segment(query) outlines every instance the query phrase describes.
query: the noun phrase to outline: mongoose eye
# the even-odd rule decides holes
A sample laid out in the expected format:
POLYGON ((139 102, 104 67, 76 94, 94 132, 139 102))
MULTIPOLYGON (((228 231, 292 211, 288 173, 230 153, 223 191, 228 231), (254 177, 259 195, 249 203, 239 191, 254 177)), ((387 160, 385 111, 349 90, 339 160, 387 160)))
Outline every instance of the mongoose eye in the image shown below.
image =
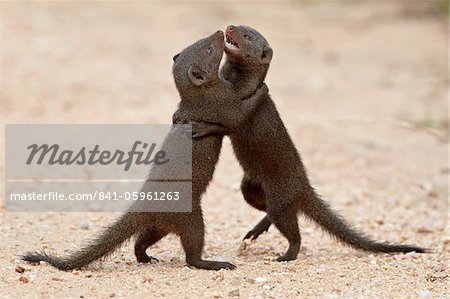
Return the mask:
POLYGON ((245 34, 244 33, 244 38, 248 40, 250 40, 251 39, 249 35, 245 34))
POLYGON ((207 50, 207 53, 210 54, 213 52, 213 47, 210 46, 207 50))

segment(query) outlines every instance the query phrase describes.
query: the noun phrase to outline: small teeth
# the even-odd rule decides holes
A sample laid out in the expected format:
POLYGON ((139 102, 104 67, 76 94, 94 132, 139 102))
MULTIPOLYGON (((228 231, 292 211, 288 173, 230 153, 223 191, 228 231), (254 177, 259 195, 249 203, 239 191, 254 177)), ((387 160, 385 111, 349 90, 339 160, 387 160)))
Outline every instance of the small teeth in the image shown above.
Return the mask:
POLYGON ((227 35, 226 38, 226 46, 229 48, 237 49, 239 48, 237 43, 230 37, 232 36, 227 35))
POLYGON ((227 47, 237 49, 236 45, 233 44, 229 42, 226 43, 227 47))

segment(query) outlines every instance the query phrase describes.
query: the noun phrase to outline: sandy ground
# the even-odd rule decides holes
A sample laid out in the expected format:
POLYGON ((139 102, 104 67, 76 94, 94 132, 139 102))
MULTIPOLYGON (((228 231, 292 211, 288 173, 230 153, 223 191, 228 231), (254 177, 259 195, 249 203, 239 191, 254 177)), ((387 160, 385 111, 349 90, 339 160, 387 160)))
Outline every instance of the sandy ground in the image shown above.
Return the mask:
POLYGON ((245 204, 238 189, 242 171, 234 158, 228 138, 213 182, 203 201, 207 227, 205 257, 230 261, 238 266, 238 270, 213 272, 191 269, 186 266, 178 238, 171 236, 152 247, 150 253, 161 260, 158 265, 140 265, 135 262, 131 245, 127 244, 106 260, 81 271, 62 272, 45 265, 32 266, 19 261, 16 255, 36 248, 62 254, 83 244, 118 215, 107 213, 6 213, 3 204, 0 208, 1 259, 0 264, 0 297, 48 297, 99 298, 116 297, 224 298, 236 296, 256 298, 341 297, 448 297, 450 241, 448 226, 448 192, 447 21, 421 12, 414 1, 407 9, 401 4, 333 4, 309 5, 298 3, 175 3, 165 4, 139 2, 127 3, 1 3, 1 85, 2 119, 7 123, 169 123, 179 99, 171 77, 171 57, 193 41, 229 24, 248 24, 260 30, 272 44, 275 54, 267 81, 282 117, 302 155, 316 189, 353 223, 377 239, 415 243, 432 249, 432 254, 373 255, 352 250, 337 243, 310 223, 301 220, 303 243, 298 259, 289 263, 277 263, 272 259, 285 251, 287 243, 275 228, 238 253, 242 237, 263 215, 245 204), (17 266, 25 267, 23 275, 15 271, 17 266), (89 229, 82 229, 84 221, 89 223, 89 229))

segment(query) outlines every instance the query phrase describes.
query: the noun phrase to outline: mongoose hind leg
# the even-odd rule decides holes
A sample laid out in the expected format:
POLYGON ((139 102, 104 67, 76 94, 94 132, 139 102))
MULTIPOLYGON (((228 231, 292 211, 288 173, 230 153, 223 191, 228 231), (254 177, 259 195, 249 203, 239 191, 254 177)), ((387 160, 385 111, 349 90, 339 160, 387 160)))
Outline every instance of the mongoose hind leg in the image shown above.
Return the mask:
POLYGON ((266 211, 266 198, 263 190, 261 185, 253 180, 246 175, 242 179, 240 188, 246 202, 253 207, 261 211, 266 211))
POLYGON ((281 205, 282 199, 272 198, 272 200, 269 200, 267 210, 269 216, 272 222, 282 234, 288 241, 289 245, 288 249, 285 254, 278 258, 277 257, 277 261, 288 261, 296 259, 300 248, 301 242, 301 237, 299 227, 298 225, 297 210, 295 207, 287 205, 281 205))
POLYGON ((140 232, 136 240, 134 249, 136 258, 139 263, 156 263, 160 261, 152 256, 147 255, 146 249, 153 245, 162 239, 167 233, 161 231, 153 227, 150 227, 140 232))
MULTIPOLYGON (((241 182, 241 191, 243 195, 246 202, 253 207, 261 211, 266 211, 266 198, 263 190, 261 185, 253 180, 247 176, 244 176, 241 182)), ((249 239, 256 240, 260 235, 268 230, 272 223, 269 217, 265 216, 254 228, 247 233, 243 240, 249 239)))
POLYGON ((203 260, 201 256, 203 251, 205 232, 202 213, 200 207, 194 208, 186 220, 188 222, 180 227, 181 231, 180 235, 183 248, 186 254, 186 262, 191 266, 201 269, 212 270, 229 269, 231 270, 236 268, 236 266, 230 263, 226 262, 213 261, 203 260))
POLYGON ((267 232, 272 223, 269 217, 266 215, 253 229, 248 232, 244 238, 244 240, 249 239, 254 240, 258 238, 259 236, 265 232, 267 232))

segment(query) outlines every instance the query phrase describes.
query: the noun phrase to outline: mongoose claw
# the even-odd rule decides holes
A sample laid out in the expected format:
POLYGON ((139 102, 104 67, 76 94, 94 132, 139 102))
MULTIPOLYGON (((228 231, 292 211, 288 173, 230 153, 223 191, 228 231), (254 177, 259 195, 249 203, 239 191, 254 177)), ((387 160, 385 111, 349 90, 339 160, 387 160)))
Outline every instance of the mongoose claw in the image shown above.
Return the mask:
POLYGON ((200 122, 196 122, 194 121, 191 123, 192 127, 192 138, 200 138, 205 136, 208 135, 209 131, 209 126, 204 123, 200 122))
POLYGON ((138 259, 138 262, 141 263, 147 263, 154 264, 159 263, 159 259, 156 258, 151 256, 145 255, 147 256, 138 259))
POLYGON ((266 223, 263 227, 263 225, 257 225, 251 230, 246 234, 243 240, 250 239, 250 237, 252 241, 256 239, 262 234, 268 231, 269 228, 271 224, 270 222, 268 225, 266 223))

